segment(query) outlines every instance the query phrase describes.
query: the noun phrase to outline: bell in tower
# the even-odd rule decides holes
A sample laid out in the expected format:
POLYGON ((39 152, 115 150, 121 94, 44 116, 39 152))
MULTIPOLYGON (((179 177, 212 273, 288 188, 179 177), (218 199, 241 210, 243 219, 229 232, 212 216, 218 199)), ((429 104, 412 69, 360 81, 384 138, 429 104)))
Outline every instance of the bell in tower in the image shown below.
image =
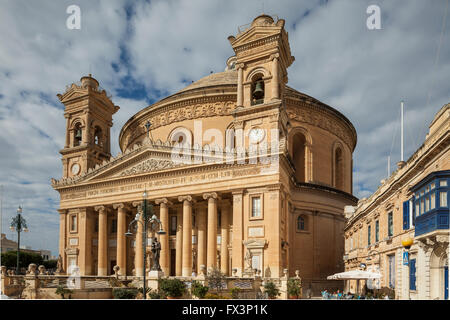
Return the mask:
POLYGON ((260 80, 255 81, 254 88, 252 95, 252 105, 254 105, 264 103, 264 82, 261 78, 260 80))

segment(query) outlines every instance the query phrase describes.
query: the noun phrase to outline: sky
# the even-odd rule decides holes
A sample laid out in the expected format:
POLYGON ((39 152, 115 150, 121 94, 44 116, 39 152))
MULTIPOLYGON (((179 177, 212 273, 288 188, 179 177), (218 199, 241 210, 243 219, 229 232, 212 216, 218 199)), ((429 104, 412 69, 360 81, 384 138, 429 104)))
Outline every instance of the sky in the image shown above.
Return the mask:
POLYGON ((450 10, 447 0, 366 0, 257 0, 241 1, 198 0, 148 1, 112 0, 105 1, 1 0, 0 5, 0 193, 2 212, 2 231, 9 239, 17 240, 17 234, 10 231, 9 226, 18 206, 22 205, 30 232, 22 235, 22 243, 35 249, 51 249, 53 256, 58 254, 59 213, 59 194, 51 188, 50 178, 61 178, 62 168, 60 150, 64 147, 65 129, 63 106, 55 95, 65 91, 65 87, 91 72, 121 109, 114 116, 111 146, 113 157, 119 152, 118 135, 123 124, 139 110, 211 73, 224 71, 226 59, 234 54, 227 37, 237 34, 239 26, 246 25, 263 12, 286 20, 292 54, 297 59, 288 70, 289 86, 318 99, 343 113, 355 126, 358 136, 358 143, 353 155, 353 193, 357 198, 368 197, 387 175, 387 157, 391 156, 391 170, 400 159, 400 100, 405 100, 405 156, 406 160, 423 143, 429 124, 440 108, 450 100, 450 22, 444 14, 450 10), (66 11, 70 5, 78 5, 81 11, 81 29, 68 29, 66 23, 70 15, 66 11), (365 12, 370 5, 378 5, 381 15, 381 29, 369 30, 366 22, 372 13, 365 12))

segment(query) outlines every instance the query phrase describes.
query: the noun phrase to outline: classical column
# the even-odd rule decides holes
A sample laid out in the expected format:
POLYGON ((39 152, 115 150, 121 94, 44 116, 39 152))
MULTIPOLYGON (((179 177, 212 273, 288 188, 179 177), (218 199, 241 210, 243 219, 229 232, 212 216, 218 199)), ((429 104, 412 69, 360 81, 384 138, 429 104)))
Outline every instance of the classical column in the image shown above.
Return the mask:
POLYGON ((166 234, 160 236, 161 249, 160 256, 160 265, 163 272, 165 276, 170 276, 170 258, 169 235, 169 217, 168 206, 172 204, 167 198, 162 198, 157 200, 156 198, 155 203, 160 205, 160 218, 162 225, 162 227, 166 234))
POLYGON ((237 270, 237 275, 240 276, 242 275, 243 267, 243 190, 238 190, 240 191, 233 192, 233 217, 232 248, 232 268, 237 270))
POLYGON ((243 104, 243 64, 239 64, 238 66, 237 64, 238 72, 238 82, 237 99, 237 106, 242 106, 243 104))
POLYGON ((230 206, 226 201, 221 207, 221 251, 220 249, 221 256, 220 263, 221 261, 220 269, 223 274, 228 275, 228 269, 229 255, 228 249, 229 237, 229 222, 230 206))
POLYGON ((182 247, 183 243, 182 234, 183 230, 182 219, 182 207, 177 207, 177 221, 176 242, 176 258, 175 275, 178 276, 182 276, 182 247))
POLYGON ((90 124, 89 126, 90 120, 90 115, 88 111, 86 114, 86 119, 85 117, 86 124, 83 131, 82 132, 82 145, 87 145, 89 142, 89 132, 90 124))
POLYGON ((69 132, 70 120, 68 116, 66 118, 66 135, 65 144, 65 148, 69 148, 70 144, 70 130, 69 132))
POLYGON ((91 218, 89 215, 89 209, 85 207, 79 209, 78 218, 79 253, 78 256, 78 263, 80 275, 92 275, 92 239, 91 222, 91 218))
POLYGON ((61 209, 57 211, 60 213, 60 223, 59 244, 59 255, 61 256, 63 263, 62 267, 66 272, 67 270, 66 259, 65 248, 66 250, 66 246, 67 218, 67 210, 63 210, 61 209))
POLYGON ((198 260, 197 265, 198 273, 200 273, 200 268, 203 264, 206 268, 206 206, 202 205, 198 207, 197 223, 198 227, 197 249, 197 258, 198 260))
POLYGON ((183 236, 182 245, 183 249, 182 254, 182 277, 190 277, 192 274, 192 200, 193 200, 191 196, 187 195, 188 196, 179 196, 178 200, 183 203, 183 236))
POLYGON ((272 64, 272 99, 279 99, 279 76, 278 57, 279 56, 278 54, 274 54, 273 56, 272 54, 273 59, 272 64))
POLYGON ((217 193, 213 192, 211 193, 207 193, 203 195, 203 199, 208 200, 208 220, 207 243, 207 264, 206 266, 208 271, 213 268, 216 268, 217 256, 217 197, 218 199, 217 193))
POLYGON ((137 207, 137 211, 139 214, 139 221, 141 221, 137 223, 137 229, 135 241, 135 267, 134 265, 135 272, 135 276, 143 276, 144 269, 143 252, 143 247, 142 243, 143 231, 142 216, 143 218, 142 209, 142 201, 137 201, 132 203, 133 207, 137 207))
POLYGON ((94 210, 99 212, 98 235, 98 267, 97 276, 107 276, 107 252, 108 248, 107 237, 107 217, 106 208, 103 206, 96 206, 94 210))
POLYGON ((117 264, 119 267, 119 275, 126 275, 126 265, 127 267, 126 260, 126 240, 125 236, 126 228, 126 214, 123 202, 118 204, 113 204, 113 208, 118 210, 117 215, 117 254, 116 252, 117 260, 117 264))

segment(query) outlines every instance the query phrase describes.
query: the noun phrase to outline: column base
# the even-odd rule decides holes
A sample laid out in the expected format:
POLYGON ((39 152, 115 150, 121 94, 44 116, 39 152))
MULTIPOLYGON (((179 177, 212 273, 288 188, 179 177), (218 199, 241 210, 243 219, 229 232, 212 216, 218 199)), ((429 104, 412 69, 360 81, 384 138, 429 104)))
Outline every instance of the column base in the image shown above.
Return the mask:
POLYGON ((183 269, 182 272, 182 277, 191 277, 192 275, 192 269, 183 269))
POLYGON ((150 272, 149 270, 148 276, 149 278, 154 279, 158 279, 163 277, 164 276, 164 272, 162 271, 155 270, 151 270, 150 272))

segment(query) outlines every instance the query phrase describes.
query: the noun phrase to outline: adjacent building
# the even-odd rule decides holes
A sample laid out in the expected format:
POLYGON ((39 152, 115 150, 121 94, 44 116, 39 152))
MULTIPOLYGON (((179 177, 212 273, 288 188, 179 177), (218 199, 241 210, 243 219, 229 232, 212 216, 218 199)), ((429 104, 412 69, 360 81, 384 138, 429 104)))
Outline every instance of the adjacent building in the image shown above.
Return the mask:
MULTIPOLYGON (((387 287, 395 290, 396 299, 448 299, 449 218, 450 154, 450 103, 441 108, 430 125, 429 131, 423 144, 406 162, 399 162, 397 170, 387 179, 382 181, 381 185, 369 198, 360 200, 354 214, 349 216, 345 231, 345 253, 344 258, 346 271, 364 267, 371 271, 380 272, 382 277, 378 283, 369 283, 380 288, 387 287), (402 241, 409 238, 414 240, 410 253, 409 265, 404 265, 402 241)), ((353 279, 348 285, 348 289, 355 292, 357 283, 353 279)))
POLYGON ((63 172, 61 180, 52 179, 52 185, 60 194, 60 253, 65 269, 76 264, 83 275, 109 275, 117 264, 121 275, 142 275, 146 264, 142 258, 141 225, 133 239, 124 237, 129 225, 142 208, 144 190, 167 234, 157 235, 162 246, 160 264, 165 275, 188 277, 205 269, 218 268, 227 275, 245 276, 256 271, 267 277, 281 277, 286 268, 291 276, 298 270, 305 284, 311 283, 313 290, 326 284, 326 276, 343 270, 344 236, 345 219, 342 212, 345 205, 356 205, 357 200, 352 194, 352 154, 356 144, 356 131, 348 119, 335 109, 288 86, 287 68, 294 62, 283 20, 261 14, 246 29, 228 38, 236 55, 228 59, 225 71, 208 75, 178 92, 143 109, 128 120, 121 130, 119 140, 121 152, 114 158, 111 154, 110 128, 113 124, 113 116, 119 109, 91 75, 81 78, 81 83, 73 84, 58 96, 65 107, 66 137, 62 153, 63 172))

